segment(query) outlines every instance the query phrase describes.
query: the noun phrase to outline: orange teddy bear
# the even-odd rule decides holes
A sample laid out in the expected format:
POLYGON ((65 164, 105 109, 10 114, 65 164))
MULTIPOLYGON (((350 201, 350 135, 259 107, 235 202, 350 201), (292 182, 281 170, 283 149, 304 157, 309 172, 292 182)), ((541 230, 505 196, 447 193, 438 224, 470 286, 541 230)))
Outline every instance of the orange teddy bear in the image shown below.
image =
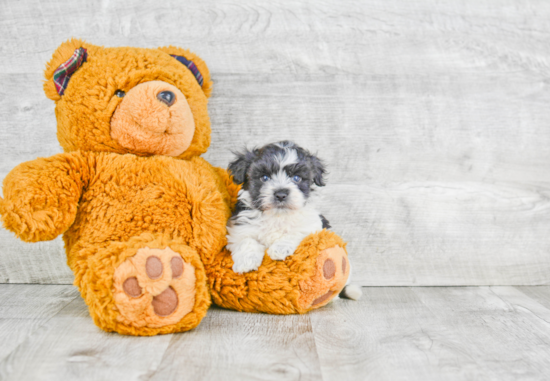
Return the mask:
POLYGON ((57 137, 65 153, 20 164, 4 180, 0 209, 3 225, 21 239, 30 242, 50 240, 63 233, 68 263, 75 276, 75 282, 96 324, 104 330, 133 335, 151 335, 184 331, 197 327, 212 301, 221 306, 241 311, 281 314, 303 313, 326 304, 342 290, 349 274, 345 244, 336 234, 325 230, 307 237, 294 254, 284 261, 273 261, 266 255, 259 270, 244 274, 233 273, 231 255, 225 248, 226 225, 239 190, 226 170, 214 167, 199 156, 208 149, 211 133, 207 104, 212 88, 208 67, 197 55, 175 46, 153 49, 128 48, 104 48, 73 39, 62 44, 55 52, 45 71, 44 89, 47 97, 56 102, 57 137))

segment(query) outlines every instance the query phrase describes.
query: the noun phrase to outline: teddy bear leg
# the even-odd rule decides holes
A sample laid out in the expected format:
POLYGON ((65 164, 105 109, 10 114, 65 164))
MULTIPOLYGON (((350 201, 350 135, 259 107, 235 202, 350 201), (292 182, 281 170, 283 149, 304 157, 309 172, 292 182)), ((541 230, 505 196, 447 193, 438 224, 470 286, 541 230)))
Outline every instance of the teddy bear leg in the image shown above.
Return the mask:
POLYGON ((96 324, 104 330, 133 335, 151 335, 187 331, 197 326, 205 315, 210 303, 204 268, 196 251, 187 245, 147 233, 126 242, 109 242, 91 256, 86 256, 87 270, 81 279, 75 274, 75 283, 79 286, 96 324))
POLYGON ((296 252, 283 261, 274 260, 265 254, 262 264, 258 270, 240 274, 232 270, 233 262, 231 254, 226 248, 216 257, 216 261, 205 264, 213 301, 221 307, 250 312, 261 312, 275 314, 287 314, 304 313, 326 305, 339 294, 344 287, 350 274, 350 268, 345 244, 341 238, 333 232, 324 230, 307 237, 302 241, 296 252))

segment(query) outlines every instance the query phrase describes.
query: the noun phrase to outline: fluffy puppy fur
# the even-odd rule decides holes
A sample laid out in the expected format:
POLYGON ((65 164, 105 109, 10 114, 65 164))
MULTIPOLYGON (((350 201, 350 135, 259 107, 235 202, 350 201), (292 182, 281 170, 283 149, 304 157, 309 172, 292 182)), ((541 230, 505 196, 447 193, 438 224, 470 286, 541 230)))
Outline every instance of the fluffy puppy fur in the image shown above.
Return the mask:
MULTIPOLYGON (((240 273, 256 270, 262 263, 265 251, 274 260, 283 260, 293 253, 305 237, 330 226, 328 222, 317 210, 312 202, 312 193, 314 186, 320 187, 325 185, 324 177, 326 170, 321 160, 304 149, 289 141, 283 141, 237 154, 237 158, 229 166, 235 182, 242 185, 236 209, 228 224, 227 247, 231 252, 234 261, 233 270, 240 273)), ((357 300, 361 295, 361 288, 347 285, 341 295, 357 300)))
POLYGON ((232 253, 234 262, 233 271, 241 273, 255 270, 261 265, 266 248, 270 257, 275 260, 283 260, 293 253, 303 239, 308 235, 329 226, 327 222, 308 201, 312 191, 312 185, 325 186, 323 176, 326 171, 321 161, 304 149, 287 140, 279 143, 270 144, 258 149, 249 150, 237 155, 237 159, 230 164, 229 168, 236 183, 243 184, 235 211, 228 225, 228 248, 232 253))

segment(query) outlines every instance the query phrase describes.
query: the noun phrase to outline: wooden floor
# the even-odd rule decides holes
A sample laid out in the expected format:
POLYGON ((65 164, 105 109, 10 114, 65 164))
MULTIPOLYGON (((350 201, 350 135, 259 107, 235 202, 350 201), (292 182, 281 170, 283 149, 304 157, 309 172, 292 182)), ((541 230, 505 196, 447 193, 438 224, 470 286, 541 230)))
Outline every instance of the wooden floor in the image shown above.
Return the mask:
POLYGON ((0 285, 0 380, 247 380, 251 379, 282 380, 548 380, 550 376, 550 287, 381 287, 363 288, 364 296, 360 302, 339 300, 320 310, 301 316, 280 316, 239 313, 213 307, 197 329, 187 333, 150 337, 130 337, 102 332, 93 323, 75 287, 64 285, 5 285, 0 285))

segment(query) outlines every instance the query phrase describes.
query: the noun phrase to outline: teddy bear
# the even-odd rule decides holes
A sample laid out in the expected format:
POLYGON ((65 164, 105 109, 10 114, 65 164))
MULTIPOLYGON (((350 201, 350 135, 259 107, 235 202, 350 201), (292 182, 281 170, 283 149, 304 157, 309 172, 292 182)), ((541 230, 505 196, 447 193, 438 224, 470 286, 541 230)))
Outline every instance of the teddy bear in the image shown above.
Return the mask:
POLYGON ((266 255, 258 271, 242 274, 232 272, 233 261, 226 247, 226 224, 235 205, 239 188, 227 170, 214 167, 201 157, 209 147, 211 130, 207 106, 212 87, 209 70, 201 58, 187 50, 172 46, 153 49, 123 47, 105 48, 72 38, 58 47, 46 67, 44 89, 46 96, 55 102, 58 140, 64 152, 47 158, 41 158, 18 165, 5 177, 0 207, 2 225, 26 242, 52 240, 62 233, 69 267, 74 272, 74 281, 96 325, 106 331, 145 336, 186 331, 196 327, 206 314, 212 301, 220 306, 240 311, 280 314, 304 313, 325 305, 343 289, 349 274, 346 244, 335 232, 324 230, 306 237, 294 254, 284 261, 273 261, 266 255))

